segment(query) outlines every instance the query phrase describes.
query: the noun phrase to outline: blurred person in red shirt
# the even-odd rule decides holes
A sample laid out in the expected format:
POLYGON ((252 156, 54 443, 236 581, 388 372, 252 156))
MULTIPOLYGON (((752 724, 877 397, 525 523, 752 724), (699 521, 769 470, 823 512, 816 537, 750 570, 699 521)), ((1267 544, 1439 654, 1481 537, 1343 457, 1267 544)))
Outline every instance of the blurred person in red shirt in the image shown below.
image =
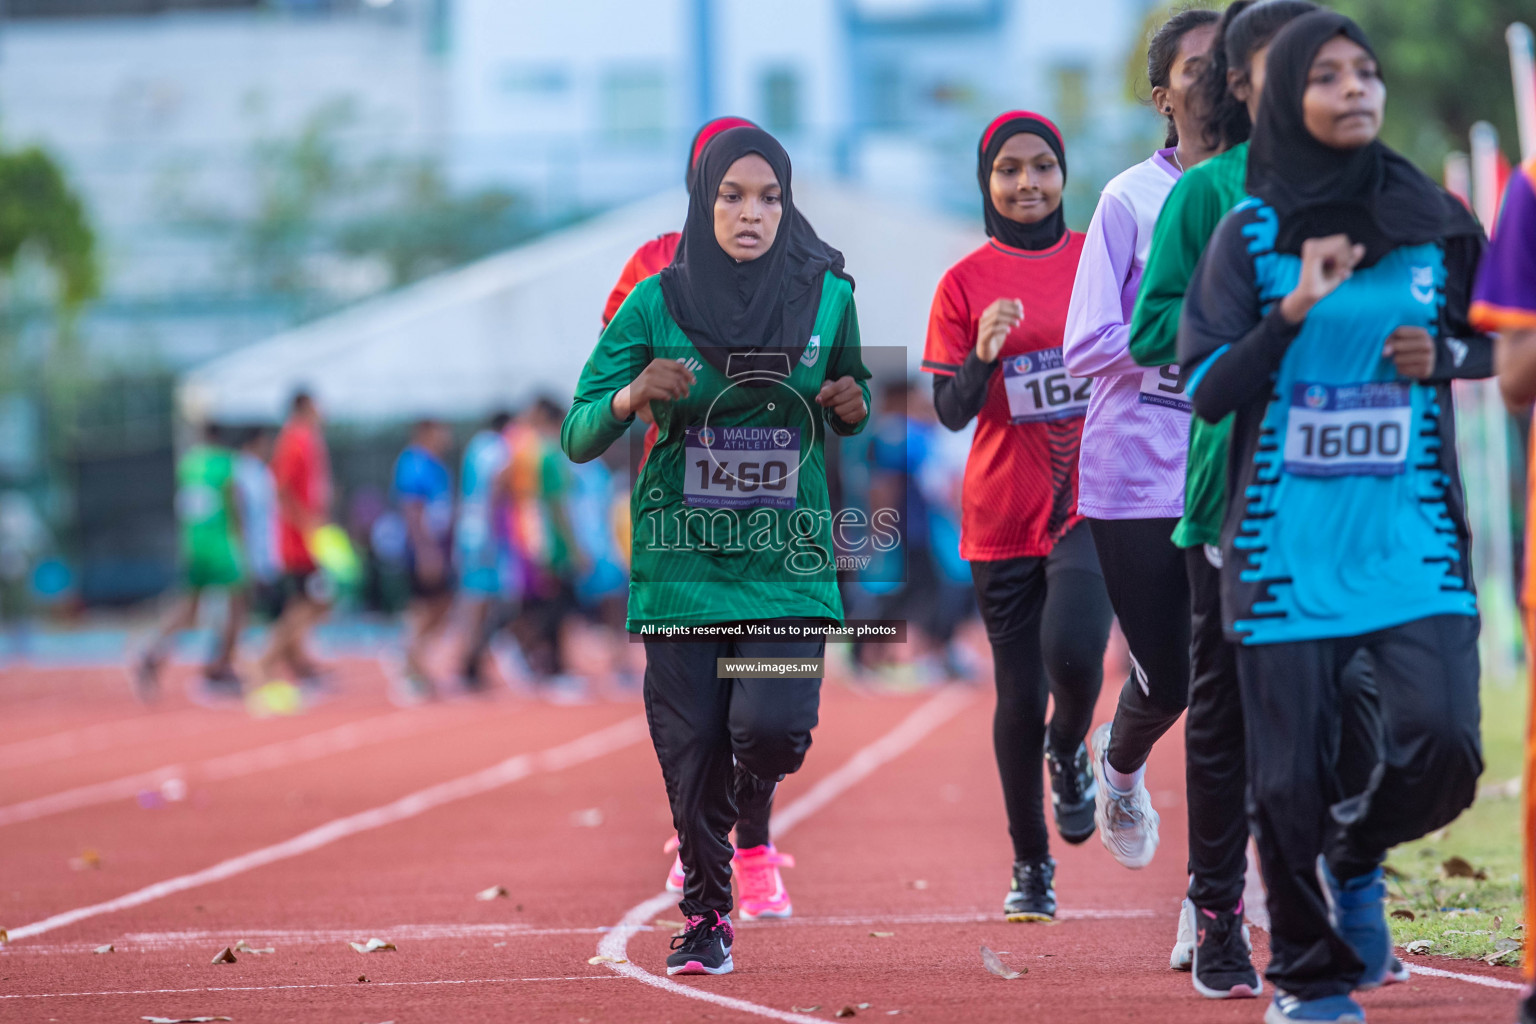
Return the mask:
POLYGON ((332 498, 331 472, 320 413, 312 395, 301 389, 291 400, 289 415, 276 439, 271 466, 278 499, 279 560, 284 574, 285 597, 282 613, 274 624, 268 648, 262 659, 262 670, 267 679, 282 679, 285 666, 299 685, 312 689, 323 683, 323 671, 306 650, 309 632, 328 612, 334 600, 334 586, 315 559, 309 542, 313 533, 328 522, 332 498))

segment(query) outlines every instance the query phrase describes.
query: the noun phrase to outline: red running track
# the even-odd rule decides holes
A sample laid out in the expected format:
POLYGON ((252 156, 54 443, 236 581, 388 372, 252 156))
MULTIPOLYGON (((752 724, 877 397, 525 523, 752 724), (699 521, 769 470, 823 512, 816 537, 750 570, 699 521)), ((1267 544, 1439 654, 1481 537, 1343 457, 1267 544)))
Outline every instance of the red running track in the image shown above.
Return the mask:
MULTIPOLYGON (((660 894, 669 817, 636 700, 558 707, 508 696, 396 712, 385 703, 383 679, 368 661, 346 665, 343 696, 299 718, 258 720, 168 700, 166 708, 141 712, 110 670, 7 670, 0 689, 0 919, 12 940, 0 949, 0 1021, 136 1021, 142 1016, 226 1015, 237 1021, 561 1021, 826 1020, 848 1005, 862 1018, 940 1021, 1259 1021, 1265 1001, 1208 1002, 1166 966, 1183 880, 1181 749, 1173 736, 1152 757, 1149 782, 1163 819, 1164 848, 1148 870, 1126 872, 1096 843, 1055 850, 1063 921, 1052 926, 1006 924, 997 916, 1010 860, 990 742, 990 694, 967 688, 891 697, 830 683, 807 768, 782 786, 776 819, 800 866, 787 873, 798 916, 791 922, 740 926, 733 976, 665 981, 663 961, 676 905, 660 894), (986 973, 977 953, 984 943, 1026 975, 1008 982, 986 973), (213 966, 212 955, 240 939, 275 952, 213 966), (377 937, 395 942, 399 951, 358 955, 347 943, 377 937), (630 963, 589 965, 600 946, 630 963), (99 868, 70 866, 87 848, 100 854, 99 868), (510 897, 482 902, 473 895, 498 884, 510 897)), ((1516 971, 1435 958, 1412 962, 1465 977, 1424 976, 1362 998, 1373 1022, 1505 1022, 1512 1019, 1516 971)))

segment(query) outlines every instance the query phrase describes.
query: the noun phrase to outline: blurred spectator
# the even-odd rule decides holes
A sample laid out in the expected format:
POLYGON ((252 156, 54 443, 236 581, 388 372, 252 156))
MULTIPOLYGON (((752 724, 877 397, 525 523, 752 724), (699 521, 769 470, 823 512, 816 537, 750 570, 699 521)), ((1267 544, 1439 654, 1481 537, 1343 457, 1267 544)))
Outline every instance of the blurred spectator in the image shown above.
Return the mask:
POLYGON ((271 458, 273 434, 269 428, 260 426, 249 428, 242 433, 235 461, 235 480, 240 507, 252 607, 270 619, 280 614, 282 601, 281 588, 282 566, 279 555, 276 487, 268 464, 271 458))
POLYGON ((508 412, 498 412, 469 441, 464 452, 460 476, 460 499, 455 532, 455 555, 462 593, 468 605, 467 641, 462 661, 461 680, 464 690, 477 691, 485 689, 484 662, 493 636, 515 609, 516 599, 506 525, 507 500, 501 486, 510 455, 507 434, 513 418, 508 412))
POLYGON ((175 508, 181 531, 181 551, 187 588, 135 661, 133 679, 138 697, 147 702, 159 696, 159 674, 179 632, 196 626, 202 594, 207 589, 221 589, 227 594, 227 614, 212 658, 205 668, 196 694, 208 699, 239 698, 242 692, 241 681, 234 667, 234 653, 246 608, 246 556, 242 546, 243 518, 236 480, 236 454, 229 442, 229 431, 210 424, 203 429, 201 442, 188 449, 178 462, 175 508))
POLYGON ((424 661, 430 646, 444 628, 453 601, 452 554, 453 502, 452 480, 444 459, 452 440, 444 423, 425 418, 412 427, 411 441, 396 460, 393 482, 394 498, 407 529, 407 569, 411 596, 403 671, 395 697, 400 703, 417 703, 435 696, 437 690, 424 661))
POLYGON ((328 522, 332 495, 331 472, 320 412, 311 394, 301 390, 291 399, 289 415, 275 442, 271 468, 277 491, 279 532, 279 556, 284 576, 284 605, 261 663, 266 679, 281 679, 286 668, 303 688, 313 691, 323 687, 323 672, 307 651, 307 639, 314 626, 327 614, 334 600, 334 588, 312 554, 310 537, 328 522))
POLYGON ((510 508, 511 543, 521 569, 523 606, 512 628, 531 671, 541 680, 553 679, 564 674, 563 626, 575 603, 576 549, 568 509, 571 486, 568 463, 559 447, 558 437, 565 410, 546 396, 537 400, 520 418, 510 434, 510 459, 506 474, 510 508))
POLYGON ((34 569, 49 543, 47 528, 28 497, 20 491, 0 491, 0 623, 8 627, 13 634, 13 654, 19 654, 25 649, 27 623, 31 605, 31 581, 34 569))

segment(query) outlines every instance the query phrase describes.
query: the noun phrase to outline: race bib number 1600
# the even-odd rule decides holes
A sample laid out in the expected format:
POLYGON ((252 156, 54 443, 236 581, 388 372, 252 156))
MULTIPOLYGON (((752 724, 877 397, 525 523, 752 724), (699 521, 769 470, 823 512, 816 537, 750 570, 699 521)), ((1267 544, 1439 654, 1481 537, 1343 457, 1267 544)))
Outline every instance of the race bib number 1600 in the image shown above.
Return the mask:
POLYGON ((1062 348, 1057 347, 1006 358, 1004 362, 1004 382, 1012 423, 1022 423, 1061 420, 1085 415, 1092 390, 1092 379, 1071 378, 1065 367, 1062 348))
POLYGON ((1405 472, 1411 435, 1412 410, 1410 385, 1398 382, 1376 382, 1342 386, 1302 383, 1293 385, 1285 438, 1283 470, 1294 475, 1320 477, 1352 475, 1393 475, 1405 472))
POLYGON ((758 506, 795 509, 801 452, 799 428, 781 427, 704 427, 687 427, 685 438, 684 497, 688 507, 741 508, 758 506))

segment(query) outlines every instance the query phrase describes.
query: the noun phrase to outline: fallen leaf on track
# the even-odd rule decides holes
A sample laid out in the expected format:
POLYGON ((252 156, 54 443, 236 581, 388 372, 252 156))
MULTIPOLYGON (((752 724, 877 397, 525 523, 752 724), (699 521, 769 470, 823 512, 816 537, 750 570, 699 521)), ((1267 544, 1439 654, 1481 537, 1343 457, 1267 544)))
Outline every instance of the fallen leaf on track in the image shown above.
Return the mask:
POLYGON ((1010 968, 1002 962, 996 953, 983 944, 980 948, 981 957, 985 968, 993 974, 1006 980, 1016 979, 1028 971, 1026 967, 1023 971, 1017 971, 1010 968))
POLYGON ((368 983, 369 981, 366 975, 359 975, 357 979, 357 983, 368 983))
POLYGON ((234 952, 254 955, 275 954, 275 948, 254 948, 244 939, 240 939, 232 948, 234 952))
POLYGON ((99 946, 92 951, 97 954, 105 954, 114 952, 114 944, 105 944, 107 945, 99 946))
POLYGON ((817 1011, 821 1008, 820 1004, 808 1006, 792 1006, 793 1012, 802 1013, 809 1013, 817 1011))
POLYGON ((71 868, 78 871, 98 869, 102 866, 102 860, 98 851, 88 847, 78 856, 69 859, 68 863, 71 868))
POLYGON ((621 964, 628 963, 627 959, 617 958, 607 955, 599 955, 591 957, 588 961, 589 965, 597 965, 605 963, 621 964))
POLYGON ((879 938, 887 938, 892 937, 897 933, 893 932, 871 931, 869 936, 879 938))
POLYGON ((856 1016, 857 1011, 852 1005, 846 1005, 835 1013, 835 1018, 850 1018, 856 1016))
POLYGON ((236 963, 237 959, 231 948, 225 947, 212 959, 211 963, 215 964, 232 963, 236 963))
POLYGON ((1403 947, 1405 952, 1416 955, 1421 955, 1427 953, 1435 944, 1433 940, 1425 939, 1420 939, 1408 943, 1403 947))
POLYGON ((866 1002, 864 1002, 856 1005, 858 1009, 869 1009, 873 1004, 866 1002))
POLYGON ((489 901, 501 898, 507 898, 511 895, 504 886, 496 885, 476 893, 475 899, 481 901, 489 901))
POLYGON ((1448 878, 1476 878, 1477 870, 1465 859, 1459 856, 1453 856, 1442 862, 1441 867, 1448 878))
POLYGON ((4 929, 0 929, 0 944, 8 943, 8 932, 4 929))
POLYGON ((397 947, 393 942, 371 937, 366 943, 350 942, 351 947, 359 953, 369 953, 377 951, 397 951, 397 947))
POLYGON ((206 1016, 174 1018, 155 1016, 142 1016, 141 1020, 154 1024, 209 1024, 209 1022, 232 1021, 232 1017, 224 1016, 206 1016))
POLYGON ((1416 920, 1416 915, 1410 910, 1400 908, 1392 911, 1390 915, 1393 918, 1400 919, 1408 921, 1412 921, 1416 920))

